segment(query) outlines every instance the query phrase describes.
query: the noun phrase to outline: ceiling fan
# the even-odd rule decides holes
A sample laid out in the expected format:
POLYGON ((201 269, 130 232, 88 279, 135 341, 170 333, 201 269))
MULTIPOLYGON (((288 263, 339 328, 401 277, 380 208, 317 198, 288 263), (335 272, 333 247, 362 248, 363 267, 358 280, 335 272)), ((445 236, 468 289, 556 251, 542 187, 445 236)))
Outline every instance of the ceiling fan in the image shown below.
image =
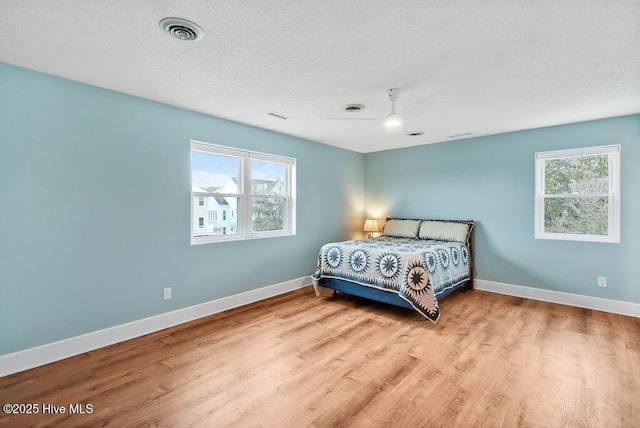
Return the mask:
MULTIPOLYGON (((443 99, 447 93, 445 90, 439 90, 414 102, 399 112, 401 113, 396 112, 396 104, 400 90, 399 88, 391 88, 386 91, 388 99, 391 103, 391 109, 388 115, 379 118, 335 117, 326 118, 332 120, 349 120, 372 121, 380 121, 387 127, 397 127, 403 124, 403 118, 415 115, 420 108, 431 104, 435 104, 443 99)), ((360 104, 349 104, 343 107, 343 111, 354 112, 363 110, 365 107, 360 104)))

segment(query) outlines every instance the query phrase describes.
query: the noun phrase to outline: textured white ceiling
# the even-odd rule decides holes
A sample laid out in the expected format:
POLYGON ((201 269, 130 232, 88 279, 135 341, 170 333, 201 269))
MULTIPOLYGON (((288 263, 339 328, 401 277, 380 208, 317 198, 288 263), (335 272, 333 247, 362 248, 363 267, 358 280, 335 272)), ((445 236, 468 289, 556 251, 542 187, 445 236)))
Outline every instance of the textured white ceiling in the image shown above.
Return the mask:
POLYGON ((640 0, 442 0, 399 1, 359 0, 280 0, 276 1, 208 0, 56 0, 0 0, 0 61, 263 128, 362 152, 367 152, 451 140, 450 136, 465 133, 477 136, 629 114, 640 112, 640 0), (328 121, 327 117, 383 117, 390 111, 385 89, 401 88, 398 109, 441 89, 448 95, 436 104, 425 106, 400 129, 385 129, 378 121, 328 121), (164 17, 180 17, 196 22, 206 31, 203 41, 186 44, 161 32, 158 23, 164 17), (360 103, 368 106, 364 112, 348 114, 339 109, 346 103, 360 103), (293 117, 285 121, 266 115, 270 110, 293 117), (408 137, 405 132, 424 131, 423 137, 408 137))

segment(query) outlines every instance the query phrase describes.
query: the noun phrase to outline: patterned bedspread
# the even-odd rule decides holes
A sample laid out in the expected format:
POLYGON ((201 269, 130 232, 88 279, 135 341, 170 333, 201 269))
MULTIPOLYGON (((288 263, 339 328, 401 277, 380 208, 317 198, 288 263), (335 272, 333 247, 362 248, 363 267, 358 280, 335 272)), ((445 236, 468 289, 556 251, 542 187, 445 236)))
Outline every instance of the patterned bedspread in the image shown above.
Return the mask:
POLYGON ((314 286, 318 287, 318 281, 323 278, 335 278, 396 293, 410 304, 419 312, 434 323, 439 319, 440 311, 436 297, 470 278, 470 268, 468 248, 464 244, 453 242, 396 238, 381 236, 376 238, 330 243, 323 246, 319 253, 317 270, 312 276, 314 286))

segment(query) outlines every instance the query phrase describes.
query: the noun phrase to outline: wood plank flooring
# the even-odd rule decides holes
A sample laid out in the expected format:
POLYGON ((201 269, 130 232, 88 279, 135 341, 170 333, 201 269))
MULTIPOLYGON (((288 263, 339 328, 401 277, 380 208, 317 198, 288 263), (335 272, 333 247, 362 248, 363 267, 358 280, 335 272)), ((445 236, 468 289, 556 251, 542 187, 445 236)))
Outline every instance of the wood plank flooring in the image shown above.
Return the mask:
POLYGON ((640 319, 483 292, 454 293, 441 301, 442 318, 435 326, 413 311, 346 296, 316 298, 309 287, 290 293, 0 379, 0 403, 40 404, 39 415, 0 415, 1 427, 49 426, 286 427, 320 426, 397 427, 640 427, 640 319), (92 404, 92 414, 69 414, 69 403, 92 404), (42 414, 44 403, 66 407, 66 414, 42 414))

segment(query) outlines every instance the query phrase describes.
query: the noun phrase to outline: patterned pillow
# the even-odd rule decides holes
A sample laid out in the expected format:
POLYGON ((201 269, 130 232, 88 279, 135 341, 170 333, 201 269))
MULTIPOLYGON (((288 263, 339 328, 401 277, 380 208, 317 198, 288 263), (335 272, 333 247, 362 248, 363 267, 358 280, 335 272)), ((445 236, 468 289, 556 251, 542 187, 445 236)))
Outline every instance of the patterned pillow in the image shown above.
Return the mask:
POLYGON ((473 224, 452 221, 424 220, 421 223, 418 236, 418 239, 427 239, 459 242, 464 244, 468 244, 468 240, 472 230, 473 224))
POLYGON ((382 235, 391 237, 406 238, 416 238, 418 233, 418 229, 420 225, 420 220, 396 219, 389 219, 386 223, 384 227, 382 235))

